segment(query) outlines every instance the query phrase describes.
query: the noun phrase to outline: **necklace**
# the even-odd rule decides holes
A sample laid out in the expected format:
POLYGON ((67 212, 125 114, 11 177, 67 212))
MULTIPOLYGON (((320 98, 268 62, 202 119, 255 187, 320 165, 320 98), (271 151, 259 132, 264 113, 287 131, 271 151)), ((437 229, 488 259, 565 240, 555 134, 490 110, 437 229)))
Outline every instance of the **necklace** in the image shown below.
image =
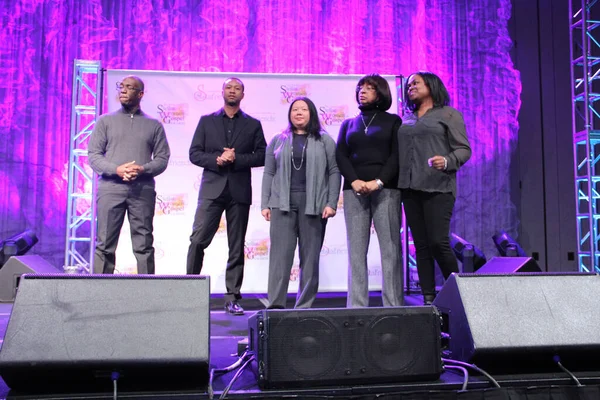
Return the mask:
POLYGON ((308 138, 307 137, 304 143, 302 151, 301 158, 300 166, 297 167, 295 163, 294 156, 294 154, 293 147, 294 149, 293 142, 292 140, 291 153, 291 159, 293 167, 296 171, 300 171, 302 167, 303 164, 306 147, 308 140, 308 138))
POLYGON ((368 129, 377 114, 376 112, 371 118, 371 119, 368 124, 366 124, 364 118, 362 114, 361 115, 361 119, 365 128, 364 130, 365 134, 368 134, 368 129))

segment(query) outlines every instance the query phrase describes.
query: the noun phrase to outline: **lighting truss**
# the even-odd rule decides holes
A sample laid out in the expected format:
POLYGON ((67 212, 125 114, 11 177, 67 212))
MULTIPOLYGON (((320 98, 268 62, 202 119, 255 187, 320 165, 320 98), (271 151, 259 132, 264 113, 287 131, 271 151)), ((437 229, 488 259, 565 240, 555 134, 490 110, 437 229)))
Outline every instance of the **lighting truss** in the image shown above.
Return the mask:
POLYGON ((74 270, 78 272, 89 273, 93 271, 92 263, 95 245, 94 241, 96 226, 96 209, 93 194, 95 190, 95 177, 88 163, 88 142, 97 118, 101 114, 102 98, 102 73, 100 61, 74 60, 70 138, 70 149, 68 169, 68 196, 65 253, 65 271, 74 270))

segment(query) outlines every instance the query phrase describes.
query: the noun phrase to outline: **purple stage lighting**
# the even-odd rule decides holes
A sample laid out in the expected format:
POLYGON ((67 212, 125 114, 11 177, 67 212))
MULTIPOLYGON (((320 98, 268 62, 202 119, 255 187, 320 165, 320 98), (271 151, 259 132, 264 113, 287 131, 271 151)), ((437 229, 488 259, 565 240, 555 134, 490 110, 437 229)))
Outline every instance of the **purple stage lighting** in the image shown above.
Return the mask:
POLYGON ((466 272, 470 273, 474 272, 483 266, 487 261, 487 260, 483 252, 478 248, 469 242, 454 233, 451 233, 450 238, 450 244, 457 259, 461 262, 463 267, 462 272, 466 272))
POLYGON ((500 255, 504 257, 527 257, 525 252, 517 242, 513 239, 504 231, 498 231, 492 238, 500 255))
POLYGON ((17 256, 26 254, 38 241, 36 234, 31 230, 25 230, 27 231, 14 235, 0 243, 0 268, 12 256, 17 256))

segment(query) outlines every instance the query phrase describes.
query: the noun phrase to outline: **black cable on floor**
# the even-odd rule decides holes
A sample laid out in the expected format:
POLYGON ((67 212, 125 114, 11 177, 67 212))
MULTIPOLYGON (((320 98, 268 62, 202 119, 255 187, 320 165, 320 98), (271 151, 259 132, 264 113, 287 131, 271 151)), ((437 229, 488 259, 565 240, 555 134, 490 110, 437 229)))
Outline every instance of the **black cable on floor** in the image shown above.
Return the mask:
POLYGON ((221 400, 225 399, 228 393, 232 387, 234 383, 239 377, 243 371, 246 367, 248 365, 255 359, 254 355, 251 354, 247 361, 246 361, 236 373, 233 377, 230 382, 224 390, 219 398, 219 400, 221 400))
POLYGON ((468 383, 469 377, 469 373, 467 369, 461 366, 445 365, 444 368, 447 369, 451 369, 460 370, 463 374, 464 379, 463 380, 463 384, 461 390, 466 392, 468 383))
POLYGON ((470 368, 478 372, 488 378, 488 379, 495 387, 500 388, 500 386, 498 382, 488 373, 474 364, 471 364, 455 360, 450 359, 442 358, 442 361, 448 364, 454 364, 465 367, 466 368, 470 368))
POLYGON ((565 367, 563 365, 560 360, 560 357, 556 356, 554 356, 554 360, 559 367, 560 368, 566 373, 567 373, 572 380, 576 383, 576 385, 580 387, 583 386, 574 374, 569 370, 565 367))

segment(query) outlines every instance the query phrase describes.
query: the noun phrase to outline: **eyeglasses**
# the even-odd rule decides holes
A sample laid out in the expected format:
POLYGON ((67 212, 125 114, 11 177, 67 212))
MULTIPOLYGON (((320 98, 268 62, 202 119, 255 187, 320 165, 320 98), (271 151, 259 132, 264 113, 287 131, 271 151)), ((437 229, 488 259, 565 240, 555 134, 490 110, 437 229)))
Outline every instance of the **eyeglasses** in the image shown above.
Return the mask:
POLYGON ((120 92, 121 91, 124 89, 125 89, 128 91, 141 91, 141 89, 129 84, 124 85, 122 82, 116 82, 116 90, 120 92))
POLYGON ((373 87, 369 85, 364 85, 362 86, 358 86, 356 87, 356 91, 357 93, 363 90, 366 92, 373 92, 377 90, 373 87))

